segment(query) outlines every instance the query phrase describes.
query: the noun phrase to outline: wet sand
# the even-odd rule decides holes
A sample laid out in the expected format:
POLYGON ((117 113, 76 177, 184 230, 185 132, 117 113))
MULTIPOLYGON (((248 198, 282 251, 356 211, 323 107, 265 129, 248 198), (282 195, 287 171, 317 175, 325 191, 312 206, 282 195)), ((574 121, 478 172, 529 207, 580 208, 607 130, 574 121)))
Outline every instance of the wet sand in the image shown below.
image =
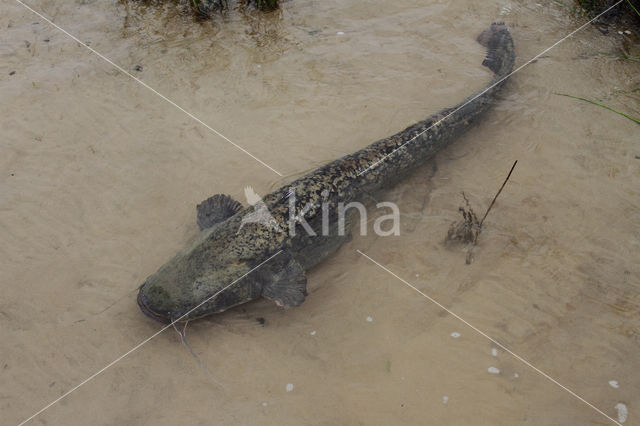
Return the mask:
MULTIPOLYGON (((597 99, 638 116, 639 64, 596 53, 615 50, 626 35, 604 35, 590 26, 514 76, 485 120, 406 180, 379 198, 399 204, 403 214, 399 237, 355 236, 339 253, 309 273, 309 296, 301 307, 283 311, 261 300, 188 325, 186 338, 211 376, 198 365, 172 329, 166 331, 34 419, 33 424, 548 424, 612 424, 606 418, 357 253, 359 249, 615 419, 621 403, 628 408, 627 425, 639 418, 640 254, 640 166, 637 124, 606 110, 553 93, 560 92, 597 99), (484 211, 516 158, 519 165, 488 218, 471 265, 465 265, 465 250, 445 247, 443 241, 465 193, 477 211, 484 211)), ((441 108, 453 105, 487 83, 491 74, 480 65, 485 53, 474 37, 494 20, 505 20, 514 35, 519 65, 583 23, 557 3, 475 2, 353 2, 292 0, 270 15, 234 10, 209 22, 198 22, 173 2, 152 8, 136 2, 33 1, 31 6, 280 172, 280 177, 13 1, 4 1, 0 18, 0 120, 2 151, 0 162, 0 286, 0 410, 3 424, 18 424, 161 328, 139 312, 134 297, 138 285, 198 233, 194 206, 214 193, 229 193, 241 201, 247 184, 264 194, 305 172, 399 130, 441 108)))

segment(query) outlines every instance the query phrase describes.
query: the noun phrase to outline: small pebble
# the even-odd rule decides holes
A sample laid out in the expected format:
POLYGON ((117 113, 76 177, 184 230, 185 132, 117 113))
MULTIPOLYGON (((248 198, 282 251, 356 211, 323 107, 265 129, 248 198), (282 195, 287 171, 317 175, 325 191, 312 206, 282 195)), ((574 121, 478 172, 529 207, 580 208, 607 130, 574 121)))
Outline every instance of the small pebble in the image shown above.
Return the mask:
POLYGON ((445 395, 444 397, 443 395, 443 404, 447 404, 449 398, 447 398, 449 397, 445 395))
POLYGON ((625 30, 624 33, 628 35, 631 35, 631 31, 627 30, 625 30))
POLYGON ((373 322, 373 318, 371 316, 367 316, 366 319, 367 322, 373 322))
POLYGON ((499 369, 492 366, 488 368, 488 372, 492 374, 499 374, 500 372, 500 370, 499 369))
POLYGON ((48 39, 44 39, 43 41, 48 43, 50 40, 51 39, 46 38, 48 39))
POLYGON ((345 33, 341 31, 339 31, 338 30, 337 35, 344 35, 345 33))
POLYGON ((612 380, 608 382, 611 387, 617 389, 619 388, 619 385, 617 381, 616 380, 612 380))
POLYGON ((513 377, 516 378, 520 377, 519 376, 519 374, 518 373, 514 373, 513 377))
POLYGON ((497 357, 498 353, 496 348, 492 348, 491 352, 494 357, 497 357))
POLYGON ((419 274, 415 274, 415 277, 418 278, 419 276, 419 274))
POLYGON ((266 406, 267 408, 268 404, 267 402, 263 402, 262 404, 265 408, 266 406))
POLYGON ((286 388, 286 392, 290 392, 294 389, 294 385, 290 383, 288 385, 287 383, 285 390, 286 388))
POLYGON ((618 34, 622 35, 624 33, 622 31, 618 31, 618 34))
POLYGON ((314 330, 309 333, 313 336, 316 335, 316 331, 314 330))
POLYGON ((8 74, 11 76, 15 75, 16 73, 16 71, 12 71, 8 74))
POLYGON ((453 332, 449 335, 453 338, 459 338, 461 336, 460 333, 456 332, 453 332))
POLYGON ((140 72, 144 69, 143 68, 141 65, 136 65, 135 67, 135 71, 140 72))
POLYGON ((621 403, 617 403, 615 407, 617 409, 618 413, 618 422, 623 423, 627 420, 628 416, 628 410, 625 404, 621 403))

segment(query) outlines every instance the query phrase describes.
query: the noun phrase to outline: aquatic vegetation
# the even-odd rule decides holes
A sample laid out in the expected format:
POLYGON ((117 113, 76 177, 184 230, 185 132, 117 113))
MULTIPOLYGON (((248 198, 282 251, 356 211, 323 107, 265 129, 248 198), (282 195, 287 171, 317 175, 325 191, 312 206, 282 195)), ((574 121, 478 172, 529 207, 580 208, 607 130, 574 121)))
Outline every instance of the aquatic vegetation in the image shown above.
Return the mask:
POLYGON ((609 56, 618 57, 618 58, 632 61, 636 62, 640 62, 640 56, 632 56, 618 53, 612 52, 599 51, 598 53, 609 56))
POLYGON ((630 0, 626 0, 626 1, 630 7, 634 10, 636 14, 640 17, 640 11, 632 4, 630 0))
MULTIPOLYGON (((626 0, 621 4, 612 10, 605 16, 610 19, 613 18, 617 21, 627 18, 632 21, 635 20, 635 25, 640 25, 640 2, 637 0, 626 0)), ((617 0, 575 0, 575 4, 585 12, 590 15, 594 16, 602 12, 615 4, 617 0)))
POLYGON ((555 93, 556 95, 563 96, 575 99, 584 101, 608 110, 625 117, 630 120, 640 125, 640 119, 629 116, 629 115, 596 101, 585 98, 575 96, 567 94, 559 93, 555 93))
POLYGON ((208 17, 214 12, 228 7, 228 0, 191 0, 191 3, 196 12, 202 17, 208 17))
POLYGON ((477 243, 478 236, 481 230, 481 224, 471 206, 469 201, 464 192, 462 192, 462 196, 466 205, 458 208, 463 220, 453 223, 450 227, 447 234, 446 241, 457 241, 466 244, 470 243, 475 244, 477 243))
MULTIPOLYGON (((637 0, 626 0, 604 16, 612 20, 617 24, 627 25, 631 28, 635 27, 640 30, 640 2, 637 0)), ((636 56, 628 54, 634 50, 630 40, 633 40, 632 31, 628 30, 617 30, 620 35, 625 34, 629 36, 622 39, 622 53, 599 51, 599 54, 615 57, 620 59, 635 62, 640 62, 640 56, 636 56)), ((583 8, 585 12, 594 16, 617 3, 611 0, 576 0, 576 4, 583 8)), ((609 110, 634 122, 640 125, 640 119, 631 116, 606 105, 598 101, 594 100, 562 93, 555 93, 556 95, 563 96, 587 102, 605 109, 609 110)), ((630 92, 634 93, 639 89, 635 89, 630 92)), ((603 33, 607 33, 606 29, 603 33)))
MULTIPOLYGON (((576 3, 586 11, 592 13, 596 14, 613 5, 616 1, 608 0, 576 0, 576 3)), ((621 6, 629 11, 634 11, 640 18, 640 6, 635 6, 631 0, 625 0, 625 4, 621 6)), ((636 2, 636 0, 633 1, 636 2)))
MULTIPOLYGON (((190 0, 192 6, 196 12, 200 17, 207 18, 211 16, 214 12, 230 8, 228 0, 190 0)), ((247 3, 252 4, 258 9, 264 11, 268 11, 276 9, 278 6, 279 0, 248 0, 247 3)))
POLYGON ((258 9, 266 11, 271 10, 272 10, 278 7, 278 0, 253 0, 253 1, 258 9))

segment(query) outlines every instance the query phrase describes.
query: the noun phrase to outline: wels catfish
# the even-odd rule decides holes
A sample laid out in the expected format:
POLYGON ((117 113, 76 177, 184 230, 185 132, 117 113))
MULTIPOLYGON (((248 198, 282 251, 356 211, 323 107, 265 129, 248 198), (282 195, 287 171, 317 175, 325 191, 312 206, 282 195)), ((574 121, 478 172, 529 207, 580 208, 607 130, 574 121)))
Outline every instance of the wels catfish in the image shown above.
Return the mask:
POLYGON ((262 297, 275 301, 279 307, 299 306, 306 297, 306 271, 327 257, 349 238, 349 233, 341 232, 335 224, 337 206, 358 200, 399 180, 467 130, 489 107, 513 69, 515 58, 513 41, 505 24, 495 23, 478 37, 478 41, 486 47, 488 52, 483 64, 494 72, 494 78, 486 88, 454 107, 442 110, 394 135, 376 142, 351 155, 347 155, 303 176, 266 196, 260 202, 246 208, 229 196, 218 194, 198 205, 198 223, 202 231, 199 236, 141 285, 137 301, 143 313, 162 322, 185 321, 224 311, 234 306, 262 297), (330 220, 333 225, 325 232, 319 233, 330 220), (291 202, 294 197, 301 202, 297 205, 291 202))

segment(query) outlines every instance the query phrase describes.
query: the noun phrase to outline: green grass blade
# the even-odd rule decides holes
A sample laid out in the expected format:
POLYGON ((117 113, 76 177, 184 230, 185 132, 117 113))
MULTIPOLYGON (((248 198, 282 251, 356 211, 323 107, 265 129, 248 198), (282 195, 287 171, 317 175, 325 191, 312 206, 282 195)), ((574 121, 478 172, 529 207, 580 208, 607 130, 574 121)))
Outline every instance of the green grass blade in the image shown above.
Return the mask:
POLYGON ((580 97, 573 96, 568 94, 559 93, 555 93, 556 95, 563 96, 575 99, 584 101, 601 107, 611 111, 627 118, 635 123, 640 125, 640 119, 635 118, 628 115, 596 101, 580 97))
POLYGON ((631 0, 626 0, 630 7, 635 11, 638 16, 640 16, 640 12, 636 8, 630 1, 631 0))

